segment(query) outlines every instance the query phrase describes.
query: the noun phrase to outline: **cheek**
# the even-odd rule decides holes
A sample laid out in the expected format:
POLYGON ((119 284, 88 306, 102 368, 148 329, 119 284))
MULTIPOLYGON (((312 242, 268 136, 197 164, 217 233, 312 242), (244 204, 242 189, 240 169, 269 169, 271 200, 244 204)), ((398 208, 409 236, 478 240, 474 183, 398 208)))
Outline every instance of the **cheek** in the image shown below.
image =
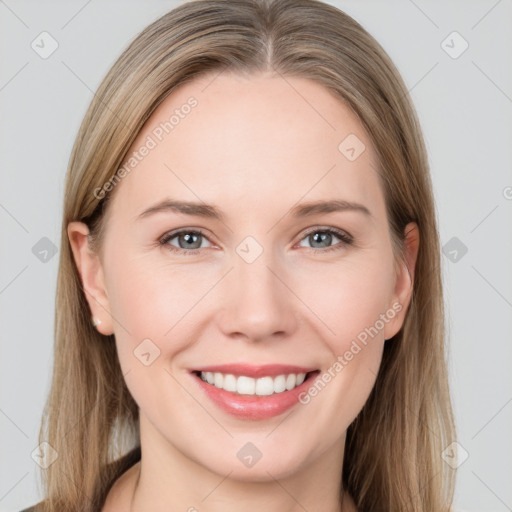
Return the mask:
POLYGON ((109 275, 109 301, 113 317, 117 320, 114 327, 118 357, 128 387, 134 399, 143 409, 156 411, 160 410, 163 390, 167 397, 164 402, 170 404, 186 403, 190 398, 173 377, 174 371, 172 362, 178 359, 179 354, 191 346, 202 323, 207 321, 200 300, 214 285, 219 278, 213 269, 199 269, 190 265, 172 266, 142 258, 128 258, 111 267, 109 275))
POLYGON ((380 366, 384 344, 384 330, 386 323, 394 319, 395 313, 389 302, 393 287, 391 255, 372 255, 372 257, 347 260, 335 268, 325 266, 316 273, 314 283, 302 292, 308 297, 308 305, 324 322, 323 337, 331 355, 331 359, 319 378, 303 397, 303 403, 311 408, 311 416, 316 418, 314 429, 318 429, 317 435, 321 435, 322 425, 329 423, 345 430, 364 405, 374 385, 380 366), (325 407, 326 403, 339 405, 339 407, 325 407))
POLYGON ((383 339, 385 325, 380 319, 390 306, 389 302, 393 289, 393 282, 390 276, 392 264, 388 258, 368 257, 345 261, 334 265, 319 265, 312 274, 315 278, 302 282, 300 296, 306 297, 306 304, 321 321, 323 336, 329 343, 332 352, 338 355, 350 349, 351 340, 358 339, 364 342, 365 336, 369 339, 378 338, 383 339))
POLYGON ((190 327, 189 318, 198 299, 205 293, 203 280, 182 268, 178 270, 144 258, 126 258, 110 268, 109 277, 109 303, 112 315, 116 319, 114 327, 118 356, 128 389, 136 402, 142 409, 155 412, 160 410, 162 403, 173 404, 184 403, 190 399, 173 377, 171 361, 190 343, 190 327))
MULTIPOLYGON (((190 314, 203 296, 216 281, 211 272, 207 275, 196 267, 184 265, 178 266, 163 265, 147 259, 141 258, 126 262, 121 262, 112 269, 110 286, 113 291, 109 298, 112 315, 125 327, 126 331, 117 325, 116 330, 124 337, 127 330, 134 342, 146 338, 162 341, 172 337, 172 331, 180 329, 182 321, 190 314)), ((164 343, 161 348, 166 348, 164 343)))
POLYGON ((362 409, 370 394, 380 367, 384 345, 384 335, 385 321, 392 319, 387 301, 389 297, 389 281, 380 277, 386 274, 374 271, 366 273, 354 272, 343 272, 337 277, 331 276, 330 287, 312 288, 308 298, 327 328, 322 328, 322 337, 330 356, 319 377, 307 391, 301 400, 306 407, 310 407, 308 415, 316 420, 309 427, 317 438, 325 437, 324 443, 326 447, 343 431, 349 426, 362 409), (324 430, 326 424, 334 426, 326 437, 324 430))

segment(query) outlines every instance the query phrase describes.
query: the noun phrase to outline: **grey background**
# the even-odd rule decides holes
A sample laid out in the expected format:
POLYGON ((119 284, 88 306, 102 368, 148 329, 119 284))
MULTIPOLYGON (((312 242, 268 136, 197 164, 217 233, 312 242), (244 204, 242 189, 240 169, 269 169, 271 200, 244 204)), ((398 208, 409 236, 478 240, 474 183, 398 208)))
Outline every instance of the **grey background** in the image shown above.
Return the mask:
MULTIPOLYGON (((496 512, 512 511, 512 371, 512 235, 512 29, 512 1, 353 0, 332 2, 359 21, 386 49, 404 77, 420 116, 430 158, 442 244, 446 247, 443 264, 449 339, 449 365, 459 442, 469 456, 459 467, 454 510, 496 512), (470 46, 456 59, 444 51, 459 52, 463 45, 461 39, 445 38, 456 30, 470 46)), ((36 447, 40 415, 50 384, 54 303, 58 255, 41 260, 32 250, 46 236, 58 249, 64 175, 77 128, 99 82, 124 47, 145 26, 178 3, 171 1, 86 1, 48 2, 0 0, 0 233, 0 313, 1 317, 0 398, 0 511, 16 511, 39 500, 35 463, 30 454, 36 447), (59 45, 53 54, 44 60, 30 46, 43 30, 49 32, 59 45)))

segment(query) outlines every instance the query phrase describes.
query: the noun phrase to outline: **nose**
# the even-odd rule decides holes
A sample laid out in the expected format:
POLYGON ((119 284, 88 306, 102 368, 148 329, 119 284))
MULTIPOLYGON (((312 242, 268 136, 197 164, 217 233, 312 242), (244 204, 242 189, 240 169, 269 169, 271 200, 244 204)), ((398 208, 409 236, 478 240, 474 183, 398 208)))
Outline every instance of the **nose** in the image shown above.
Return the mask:
POLYGON ((233 268, 223 281, 220 302, 220 309, 217 317, 221 331, 227 336, 233 338, 243 338, 249 341, 262 341, 278 337, 288 337, 295 331, 297 322, 297 304, 300 302, 287 285, 286 271, 271 254, 271 250, 263 252, 255 261, 249 263, 235 253, 233 260, 233 268))

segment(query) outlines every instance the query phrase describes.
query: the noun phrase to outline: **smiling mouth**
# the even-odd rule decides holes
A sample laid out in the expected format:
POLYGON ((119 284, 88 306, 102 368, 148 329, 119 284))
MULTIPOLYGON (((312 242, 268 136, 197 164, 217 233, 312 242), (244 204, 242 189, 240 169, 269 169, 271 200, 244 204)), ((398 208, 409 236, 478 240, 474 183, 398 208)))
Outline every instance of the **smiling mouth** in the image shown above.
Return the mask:
POLYGON ((274 376, 264 376, 257 378, 241 375, 236 375, 227 373, 204 371, 193 371, 192 373, 203 381, 215 387, 238 395, 261 396, 265 396, 276 395, 294 389, 318 374, 320 370, 316 370, 304 373, 285 373, 274 376))

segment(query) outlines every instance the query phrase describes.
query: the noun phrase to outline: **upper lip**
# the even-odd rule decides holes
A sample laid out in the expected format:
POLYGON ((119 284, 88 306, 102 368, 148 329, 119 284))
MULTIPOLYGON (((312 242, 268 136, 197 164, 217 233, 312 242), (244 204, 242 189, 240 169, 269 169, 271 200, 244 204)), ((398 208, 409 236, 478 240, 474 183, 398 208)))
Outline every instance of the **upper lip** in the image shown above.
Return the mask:
POLYGON ((233 364, 226 364, 200 367, 190 370, 193 372, 217 372, 225 374, 232 374, 236 376, 246 376, 255 378, 267 376, 275 377, 279 375, 307 373, 317 370, 317 368, 309 367, 304 367, 292 365, 273 364, 257 365, 253 365, 242 363, 237 363, 233 364))

